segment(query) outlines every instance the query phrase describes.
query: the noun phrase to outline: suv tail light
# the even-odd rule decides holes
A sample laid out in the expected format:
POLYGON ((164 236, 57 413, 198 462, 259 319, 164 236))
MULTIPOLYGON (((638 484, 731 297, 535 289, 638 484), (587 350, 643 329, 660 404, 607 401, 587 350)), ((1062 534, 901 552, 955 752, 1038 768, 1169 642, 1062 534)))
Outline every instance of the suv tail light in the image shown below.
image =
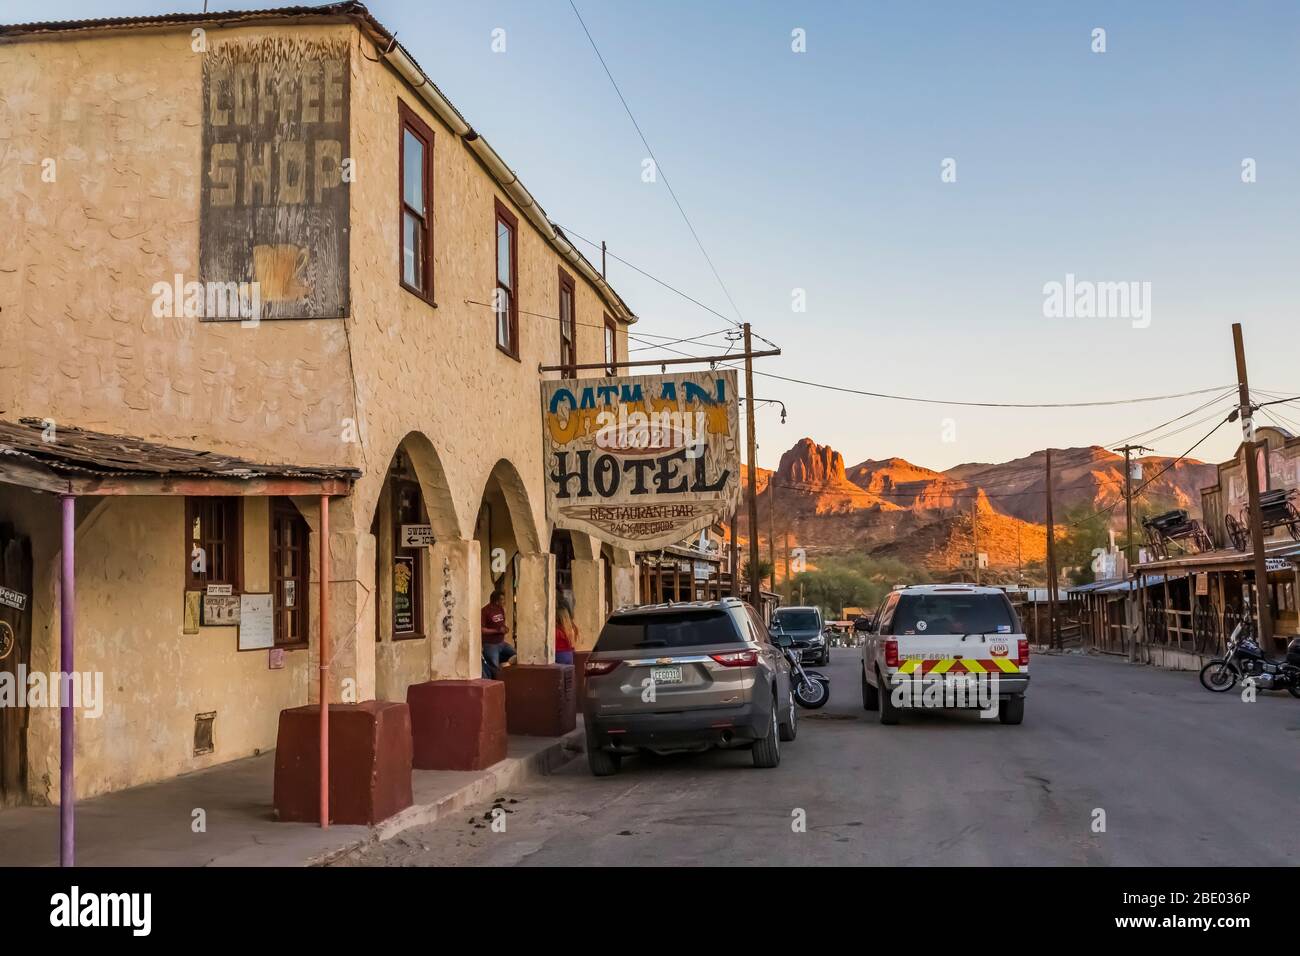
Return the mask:
POLYGON ((1018 654, 1017 665, 1023 667, 1029 665, 1029 642, 1027 638, 1023 638, 1018 641, 1018 654))
POLYGON ((752 666, 758 664, 759 656, 758 651, 750 650, 738 651, 711 655, 712 659, 721 665, 730 667, 741 666, 752 666))
POLYGON ((898 642, 894 639, 885 640, 884 646, 886 667, 897 667, 900 663, 898 653, 898 642))
POLYGON ((592 660, 588 659, 584 665, 584 670, 586 675, 593 675, 597 676, 609 673, 619 665, 620 661, 616 660, 592 660))

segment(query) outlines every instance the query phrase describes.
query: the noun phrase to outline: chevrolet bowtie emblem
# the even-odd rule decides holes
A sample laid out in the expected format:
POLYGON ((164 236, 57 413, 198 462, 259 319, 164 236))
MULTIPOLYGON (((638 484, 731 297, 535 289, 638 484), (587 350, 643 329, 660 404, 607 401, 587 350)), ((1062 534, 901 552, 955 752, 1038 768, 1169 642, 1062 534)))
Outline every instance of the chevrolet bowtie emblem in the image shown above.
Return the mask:
POLYGON ((672 662, 672 658, 665 657, 657 659, 656 663, 661 665, 668 664, 672 662))

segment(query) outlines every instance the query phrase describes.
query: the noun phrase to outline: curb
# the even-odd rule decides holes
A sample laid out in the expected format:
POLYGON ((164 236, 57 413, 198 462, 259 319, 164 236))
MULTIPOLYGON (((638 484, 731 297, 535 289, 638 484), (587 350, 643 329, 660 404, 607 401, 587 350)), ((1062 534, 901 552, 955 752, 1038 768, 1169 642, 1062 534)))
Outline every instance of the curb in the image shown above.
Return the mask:
POLYGON ((370 845, 389 840, 412 828, 432 824, 470 805, 487 801, 496 794, 515 787, 526 781, 551 774, 585 751, 584 729, 580 726, 551 744, 525 757, 508 758, 487 769, 486 774, 432 803, 413 805, 370 828, 366 836, 309 858, 304 865, 311 867, 327 866, 350 853, 370 845))

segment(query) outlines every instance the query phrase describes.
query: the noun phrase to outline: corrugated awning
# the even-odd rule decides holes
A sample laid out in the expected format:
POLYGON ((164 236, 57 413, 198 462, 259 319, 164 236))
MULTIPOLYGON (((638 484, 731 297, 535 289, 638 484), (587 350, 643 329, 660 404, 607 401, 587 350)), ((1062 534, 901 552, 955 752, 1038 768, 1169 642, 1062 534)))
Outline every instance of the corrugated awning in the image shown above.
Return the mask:
POLYGON ((350 467, 322 467, 287 464, 263 464, 210 451, 164 445, 131 436, 113 435, 26 417, 17 423, 0 420, 0 482, 61 494, 88 495, 346 495, 361 471, 350 467))
MULTIPOLYGON (((1183 555, 1137 565, 1134 570, 1140 573, 1168 571, 1253 570, 1253 550, 1240 551, 1223 549, 1203 553, 1183 555)), ((1293 562, 1300 561, 1300 543, 1293 541, 1265 542, 1265 559, 1281 559, 1293 562)))

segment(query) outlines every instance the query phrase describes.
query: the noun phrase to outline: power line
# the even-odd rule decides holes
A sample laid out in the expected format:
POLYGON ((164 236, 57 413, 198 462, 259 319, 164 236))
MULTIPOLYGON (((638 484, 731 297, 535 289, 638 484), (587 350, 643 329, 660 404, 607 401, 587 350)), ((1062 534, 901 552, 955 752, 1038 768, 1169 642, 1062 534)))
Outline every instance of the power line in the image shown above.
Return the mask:
POLYGON ((1110 443, 1105 447, 1112 447, 1127 444, 1164 428, 1215 404, 1228 396, 1236 392, 1236 387, 1232 386, 1224 389, 1221 394, 1177 417, 1161 424, 1110 443))
MULTIPOLYGON (((735 320, 705 304, 647 271, 605 249, 606 255, 643 276, 716 316, 735 325, 735 320)), ((558 228, 567 235, 571 235, 595 249, 601 248, 600 244, 579 234, 573 230, 557 224, 558 228)))
MULTIPOLYGON (((1179 462, 1187 458, 1193 451, 1214 434, 1231 419, 1231 415, 1225 417, 1185 452, 1172 460, 1159 472, 1146 481, 1132 493, 1132 497, 1136 498, 1155 481, 1171 469, 1179 462)), ((1122 497, 1109 506, 1098 510, 1078 521, 1072 523, 1066 527, 1076 527, 1104 513, 1110 514, 1125 499, 1122 497)))
POLYGON ((663 182, 717 281, 736 314, 743 322, 743 316, 729 292, 682 205, 670 184, 655 154, 607 65, 605 60, 586 25, 574 2, 570 0, 570 5, 574 12, 616 93, 652 161, 657 174, 663 178, 663 182))

